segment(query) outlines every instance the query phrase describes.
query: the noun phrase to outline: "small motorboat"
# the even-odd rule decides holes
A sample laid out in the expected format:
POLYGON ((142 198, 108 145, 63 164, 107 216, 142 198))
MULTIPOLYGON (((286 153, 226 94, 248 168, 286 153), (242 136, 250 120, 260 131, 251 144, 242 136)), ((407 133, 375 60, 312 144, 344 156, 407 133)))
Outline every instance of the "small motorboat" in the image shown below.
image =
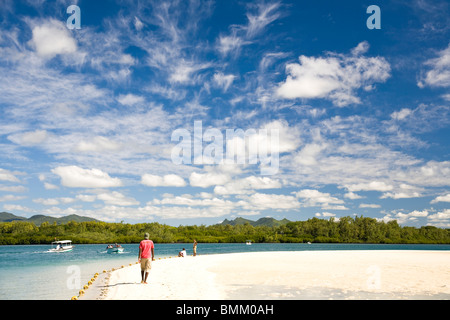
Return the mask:
POLYGON ((246 240, 246 245, 252 245, 252 241, 250 240, 246 240))
POLYGON ((55 241, 50 244, 52 244, 52 248, 47 251, 49 252, 65 252, 72 251, 74 247, 71 240, 63 240, 61 241, 55 241))
POLYGON ((113 245, 108 245, 106 249, 108 254, 115 253, 122 253, 124 250, 125 249, 121 246, 117 244, 113 245))

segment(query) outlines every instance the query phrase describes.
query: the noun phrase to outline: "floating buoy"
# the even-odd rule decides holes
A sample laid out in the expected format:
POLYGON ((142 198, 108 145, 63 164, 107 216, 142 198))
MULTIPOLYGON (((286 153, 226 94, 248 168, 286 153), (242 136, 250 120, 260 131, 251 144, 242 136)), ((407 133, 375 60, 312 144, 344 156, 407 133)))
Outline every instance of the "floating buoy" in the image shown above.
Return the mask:
POLYGON ((103 269, 103 273, 106 273, 108 271, 104 270, 103 269))
POLYGON ((90 287, 88 285, 84 285, 83 289, 84 288, 86 290, 90 287))
POLYGON ((70 299, 73 300, 78 300, 78 297, 76 296, 74 296, 70 299))
POLYGON ((82 296, 84 294, 84 290, 80 290, 79 292, 79 296, 82 296))

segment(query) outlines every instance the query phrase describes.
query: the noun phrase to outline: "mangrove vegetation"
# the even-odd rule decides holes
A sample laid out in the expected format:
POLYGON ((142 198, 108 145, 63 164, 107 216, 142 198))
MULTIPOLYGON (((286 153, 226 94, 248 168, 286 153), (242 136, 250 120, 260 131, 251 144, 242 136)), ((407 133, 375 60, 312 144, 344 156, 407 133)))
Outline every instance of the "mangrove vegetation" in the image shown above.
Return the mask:
POLYGON ((332 243, 401 243, 450 244, 450 229, 439 228, 432 226, 423 226, 419 228, 406 226, 401 226, 394 220, 386 222, 363 216, 359 217, 343 217, 338 220, 331 218, 327 220, 314 218, 303 221, 289 222, 274 226, 262 225, 255 226, 247 222, 233 225, 228 223, 224 224, 183 226, 176 227, 158 223, 139 223, 135 224, 121 223, 109 223, 98 221, 77 222, 71 221, 62 224, 43 222, 38 226, 32 222, 22 221, 0 222, 0 245, 35 244, 48 244, 56 239, 60 240, 69 239, 78 244, 113 243, 137 243, 142 240, 143 234, 148 232, 155 243, 177 243, 192 242, 195 238, 198 242, 207 243, 240 243, 250 240, 256 243, 294 243, 309 242, 332 243))

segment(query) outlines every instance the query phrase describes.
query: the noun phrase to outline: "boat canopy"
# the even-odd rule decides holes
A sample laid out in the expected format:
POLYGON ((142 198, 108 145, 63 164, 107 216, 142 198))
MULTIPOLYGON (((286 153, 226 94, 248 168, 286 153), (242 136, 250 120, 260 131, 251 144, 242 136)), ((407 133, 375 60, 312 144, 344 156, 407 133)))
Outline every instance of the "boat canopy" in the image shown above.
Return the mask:
POLYGON ((59 241, 55 241, 51 243, 53 244, 65 244, 72 243, 72 241, 70 240, 63 240, 59 241))

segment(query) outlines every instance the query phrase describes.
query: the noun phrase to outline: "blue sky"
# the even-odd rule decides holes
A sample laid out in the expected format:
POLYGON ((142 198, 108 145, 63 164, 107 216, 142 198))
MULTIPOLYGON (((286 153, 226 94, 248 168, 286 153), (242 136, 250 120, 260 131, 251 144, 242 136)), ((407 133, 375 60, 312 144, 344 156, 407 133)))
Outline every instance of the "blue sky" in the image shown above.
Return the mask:
POLYGON ((267 216, 297 220, 361 215, 387 221, 395 219, 402 225, 450 227, 450 129, 450 28, 448 24, 450 9, 447 1, 414 0, 376 1, 126 1, 16 1, 0 0, 0 210, 28 217, 37 214, 56 216, 76 214, 111 222, 159 222, 173 225, 212 224, 239 216, 254 220, 267 216), (68 6, 75 4, 81 8, 81 29, 69 29, 66 24, 68 6), (381 9, 381 29, 368 29, 366 9, 374 3, 381 9), (217 161, 218 151, 226 152, 232 148, 247 161, 217 161), (248 150, 253 146, 270 154, 267 164, 261 156, 251 163, 248 150), (202 126, 200 156, 195 150, 197 122, 202 126), (184 162, 173 161, 178 148, 184 148, 184 162), (246 132, 247 136, 226 136, 227 130, 246 132), (276 169, 269 174, 262 173, 269 164, 276 169), (215 140, 208 140, 208 133, 213 133, 215 140))

